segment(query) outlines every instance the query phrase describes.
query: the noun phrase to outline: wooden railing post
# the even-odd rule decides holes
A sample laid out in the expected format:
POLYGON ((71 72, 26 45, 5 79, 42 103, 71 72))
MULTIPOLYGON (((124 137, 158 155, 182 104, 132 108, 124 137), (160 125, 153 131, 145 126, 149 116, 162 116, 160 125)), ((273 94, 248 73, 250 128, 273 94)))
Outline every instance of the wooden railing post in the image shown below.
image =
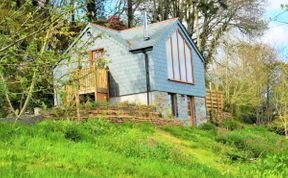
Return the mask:
POLYGON ((209 85, 210 93, 210 106, 211 104, 210 113, 210 119, 214 118, 213 117, 213 98, 212 93, 213 95, 212 90, 212 84, 210 81, 209 85))
POLYGON ((93 70, 93 71, 95 74, 95 101, 97 101, 98 97, 97 86, 98 88, 98 82, 97 84, 98 81, 97 76, 98 78, 97 72, 98 74, 98 71, 96 67, 96 65, 94 65, 93 70))
POLYGON ((220 108, 219 103, 220 105, 219 100, 219 95, 218 86, 216 83, 215 88, 216 100, 217 112, 221 111, 220 110, 220 108))

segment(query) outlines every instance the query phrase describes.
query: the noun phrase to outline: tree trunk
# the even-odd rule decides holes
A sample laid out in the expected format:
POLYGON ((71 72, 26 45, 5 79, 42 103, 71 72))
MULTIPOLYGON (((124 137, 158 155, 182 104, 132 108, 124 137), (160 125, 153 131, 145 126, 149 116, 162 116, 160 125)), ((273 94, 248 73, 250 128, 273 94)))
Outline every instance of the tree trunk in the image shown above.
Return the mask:
POLYGON ((74 23, 75 23, 75 0, 70 0, 71 12, 71 22, 74 23))
POLYGON ((133 24, 133 5, 132 0, 127 0, 127 9, 128 23, 128 28, 131 28, 133 24))
POLYGON ((195 8, 195 12, 194 10, 195 16, 195 22, 196 28, 195 26, 196 30, 197 42, 197 46, 200 51, 201 51, 200 47, 201 47, 200 37, 199 28, 199 23, 198 10, 196 6, 195 8))
POLYGON ((36 82, 37 78, 36 77, 37 75, 36 70, 38 69, 36 69, 33 74, 32 81, 29 89, 28 94, 25 101, 23 106, 21 110, 20 111, 20 112, 16 118, 15 122, 23 115, 26 110, 26 108, 27 108, 31 98, 36 82))
POLYGON ((87 10, 87 14, 86 15, 89 21, 89 22, 93 22, 97 20, 97 16, 96 13, 97 15, 96 6, 95 0, 87 0, 87 4, 86 6, 87 10))
POLYGON ((6 83, 3 75, 1 72, 1 79, 3 83, 5 91, 4 94, 7 101, 9 105, 10 109, 13 113, 13 115, 14 113, 16 117, 18 113, 16 111, 11 102, 10 98, 8 94, 9 93, 8 88, 6 85, 6 83))

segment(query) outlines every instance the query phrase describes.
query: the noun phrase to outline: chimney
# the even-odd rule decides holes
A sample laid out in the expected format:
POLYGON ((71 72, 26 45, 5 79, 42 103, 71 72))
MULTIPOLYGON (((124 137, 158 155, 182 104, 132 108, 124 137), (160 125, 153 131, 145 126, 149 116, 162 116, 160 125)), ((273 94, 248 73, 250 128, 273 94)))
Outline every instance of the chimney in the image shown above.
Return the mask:
POLYGON ((144 16, 143 20, 144 28, 144 40, 146 41, 150 39, 150 37, 148 33, 148 24, 147 13, 148 12, 144 11, 144 16))

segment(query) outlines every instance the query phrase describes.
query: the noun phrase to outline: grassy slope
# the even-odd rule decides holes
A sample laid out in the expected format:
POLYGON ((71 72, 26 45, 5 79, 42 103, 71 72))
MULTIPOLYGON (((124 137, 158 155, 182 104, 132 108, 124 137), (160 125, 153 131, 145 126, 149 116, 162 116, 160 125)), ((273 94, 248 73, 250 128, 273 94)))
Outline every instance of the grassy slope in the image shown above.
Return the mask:
POLYGON ((47 121, 31 126, 4 124, 0 122, 0 177, 125 177, 261 177, 288 177, 288 142, 280 136, 271 133, 264 128, 250 126, 229 132, 222 129, 216 130, 210 127, 200 129, 183 127, 172 127, 160 128, 147 124, 125 124, 117 125, 101 121, 89 121, 81 124, 65 121, 47 121), (259 159, 250 161, 253 157, 260 157, 259 159))

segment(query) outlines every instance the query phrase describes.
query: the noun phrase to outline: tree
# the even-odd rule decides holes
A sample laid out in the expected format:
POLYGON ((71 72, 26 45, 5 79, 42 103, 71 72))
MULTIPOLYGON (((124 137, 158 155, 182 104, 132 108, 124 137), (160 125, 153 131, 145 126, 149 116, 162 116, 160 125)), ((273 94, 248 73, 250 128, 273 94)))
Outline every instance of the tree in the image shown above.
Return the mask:
POLYGON ((255 117, 257 123, 267 123, 267 113, 268 107, 272 107, 267 102, 271 93, 269 92, 272 84, 269 78, 273 71, 269 69, 270 62, 276 60, 276 56, 273 50, 265 44, 255 44, 242 41, 235 43, 228 41, 223 48, 224 56, 221 56, 214 65, 210 72, 211 80, 219 84, 220 88, 224 92, 225 110, 232 113, 239 118, 240 115, 252 117, 255 117))
POLYGON ((278 80, 277 81, 274 90, 273 98, 275 107, 277 112, 278 117, 277 118, 283 126, 286 138, 288 139, 288 94, 287 90, 288 86, 288 64, 287 64, 283 62, 279 62, 276 69, 277 69, 275 74, 276 74, 278 80))
POLYGON ((143 4, 145 4, 145 1, 143 0, 117 0, 116 7, 117 11, 116 9, 115 15, 121 16, 124 13, 126 13, 127 19, 127 27, 130 28, 134 26, 136 24, 135 19, 135 13, 140 10, 140 6, 143 4))
POLYGON ((97 21, 99 17, 104 17, 105 15, 105 4, 106 0, 86 0, 86 15, 89 22, 95 22, 97 21))
POLYGON ((34 5, 31 1, 27 1, 18 7, 19 4, 7 1, 3 2, 0 2, 0 6, 10 10, 5 13, 1 13, 0 18, 0 42, 2 45, 0 51, 0 85, 1 93, 5 96, 5 100, 10 111, 18 118, 24 113, 29 106, 33 97, 40 92, 49 92, 53 91, 52 87, 52 70, 54 65, 60 60, 66 56, 60 53, 59 49, 57 49, 58 37, 65 35, 71 35, 66 25, 67 21, 64 17, 70 12, 69 10, 65 11, 59 10, 57 7, 48 5, 44 6, 34 5))
POLYGON ((237 0, 233 1, 213 0, 152 0, 152 4, 154 5, 153 14, 153 21, 165 20, 170 17, 178 17, 179 19, 187 24, 187 28, 189 33, 193 38, 206 60, 206 67, 211 61, 221 39, 226 33, 233 29, 236 29, 245 34, 252 35, 259 35, 266 27, 265 23, 262 19, 262 15, 264 10, 265 1, 259 0, 237 0))

